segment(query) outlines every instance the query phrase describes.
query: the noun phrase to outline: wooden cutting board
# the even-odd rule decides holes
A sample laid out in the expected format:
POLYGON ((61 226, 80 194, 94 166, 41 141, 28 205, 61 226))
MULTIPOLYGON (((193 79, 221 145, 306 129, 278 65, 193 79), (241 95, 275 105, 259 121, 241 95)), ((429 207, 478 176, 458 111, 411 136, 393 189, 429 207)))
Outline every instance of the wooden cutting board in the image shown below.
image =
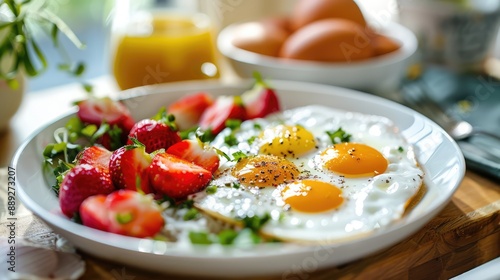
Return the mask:
MULTIPOLYGON (((390 248, 359 260, 337 267, 316 271, 298 271, 294 275, 259 278, 260 279, 396 279, 447 279, 462 273, 500 256, 500 184, 492 181, 475 173, 468 171, 462 183, 450 202, 440 214, 414 235, 390 248)), ((165 279, 194 279, 190 277, 181 277, 161 275, 108 262, 83 254, 84 258, 87 262, 87 271, 82 279, 132 279, 136 280, 165 279)))

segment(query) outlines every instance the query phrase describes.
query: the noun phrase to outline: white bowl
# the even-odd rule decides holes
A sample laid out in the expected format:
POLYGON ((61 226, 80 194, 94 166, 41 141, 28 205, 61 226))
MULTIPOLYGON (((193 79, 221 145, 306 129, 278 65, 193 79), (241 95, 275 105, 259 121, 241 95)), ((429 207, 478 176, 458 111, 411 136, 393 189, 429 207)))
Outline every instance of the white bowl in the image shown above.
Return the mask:
POLYGON ((401 45, 399 50, 367 60, 347 63, 335 63, 293 60, 287 60, 280 58, 262 55, 235 47, 231 42, 238 24, 229 25, 220 32, 217 39, 217 44, 220 52, 228 59, 236 73, 243 78, 251 77, 255 71, 260 72, 265 78, 274 79, 302 81, 326 84, 360 90, 374 93, 397 89, 405 74, 411 58, 417 48, 417 40, 413 32, 398 23, 391 22, 384 25, 378 32, 398 41, 401 45))

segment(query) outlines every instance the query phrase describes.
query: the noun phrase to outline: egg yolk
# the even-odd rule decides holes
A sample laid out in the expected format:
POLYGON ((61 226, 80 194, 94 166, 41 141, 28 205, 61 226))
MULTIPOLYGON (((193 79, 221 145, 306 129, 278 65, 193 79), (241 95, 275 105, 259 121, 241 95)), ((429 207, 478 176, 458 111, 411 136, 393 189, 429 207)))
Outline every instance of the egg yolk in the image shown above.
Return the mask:
POLYGON ((282 157, 298 157, 308 152, 316 147, 316 143, 313 134, 304 128, 299 126, 279 125, 275 127, 266 129, 261 133, 260 138, 263 143, 260 148, 260 154, 274 155, 282 157))
POLYGON ((238 161, 232 170, 232 175, 238 179, 241 184, 248 186, 255 186, 259 187, 274 186, 295 180, 300 173, 297 167, 292 162, 280 157, 269 155, 258 155, 253 157, 244 158, 238 161))
POLYGON ((292 183, 286 186, 281 192, 284 202, 288 204, 293 209, 297 211, 309 213, 315 213, 322 212, 338 208, 343 203, 344 199, 342 195, 342 191, 337 187, 329 183, 316 180, 303 180, 292 183))
POLYGON ((353 177, 372 176, 383 173, 387 170, 388 163, 387 159, 377 150, 365 144, 345 142, 345 143, 336 144, 322 152, 320 155, 324 163, 325 168, 333 172, 339 173, 347 177, 353 177))

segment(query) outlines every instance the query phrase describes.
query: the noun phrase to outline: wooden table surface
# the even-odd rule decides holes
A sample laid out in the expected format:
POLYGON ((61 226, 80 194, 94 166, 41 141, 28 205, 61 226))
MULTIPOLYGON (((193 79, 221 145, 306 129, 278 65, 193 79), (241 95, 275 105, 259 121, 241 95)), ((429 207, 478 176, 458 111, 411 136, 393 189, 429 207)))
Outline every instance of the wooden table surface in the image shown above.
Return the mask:
MULTIPOLYGON (((446 279, 462 273, 500 256, 500 183, 468 170, 460 187, 444 210, 421 230, 412 236, 386 250, 342 266, 314 272, 291 279, 322 279, 366 279, 394 278, 399 279, 446 279)), ((15 149, 37 128, 51 121, 71 106, 71 102, 82 98, 85 94, 75 85, 69 85, 40 92, 27 94, 21 109, 12 121, 11 127, 0 136, 0 159, 1 167, 8 166, 15 149)), ((166 275, 161 275, 102 260, 82 253, 87 265, 86 271, 82 279, 166 279, 166 275)), ((43 234, 50 235, 50 229, 46 228, 37 218, 31 218, 31 226, 21 234, 28 237, 43 234)), ((109 76, 96 80, 98 92, 104 94, 116 92, 109 82, 109 76)), ((264 279, 282 279, 281 274, 264 279)), ((168 277, 168 279, 189 279, 181 277, 168 277)))

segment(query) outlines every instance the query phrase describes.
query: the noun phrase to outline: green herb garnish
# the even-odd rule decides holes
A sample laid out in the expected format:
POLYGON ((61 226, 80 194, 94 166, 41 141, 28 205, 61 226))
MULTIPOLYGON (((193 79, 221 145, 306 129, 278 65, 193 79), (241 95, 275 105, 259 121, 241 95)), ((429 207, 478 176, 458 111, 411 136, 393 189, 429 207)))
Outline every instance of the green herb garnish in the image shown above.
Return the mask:
POLYGON ((341 128, 340 128, 335 131, 326 131, 327 134, 330 138, 332 142, 332 144, 336 144, 344 142, 349 142, 352 136, 352 135, 347 133, 341 128))
POLYGON ((185 214, 183 217, 183 220, 186 221, 191 220, 197 217, 199 213, 197 209, 195 208, 190 208, 185 214))
POLYGON ((241 151, 237 151, 232 154, 233 158, 233 161, 237 161, 236 162, 244 158, 247 158, 248 157, 245 153, 241 151))
POLYGON ((249 228, 256 232, 268 221, 269 221, 271 217, 269 213, 266 213, 261 216, 256 215, 249 217, 248 216, 243 218, 242 221, 244 225, 245 228, 249 228))
POLYGON ((116 215, 116 219, 119 224, 126 224, 132 221, 133 219, 133 217, 132 213, 128 212, 124 213, 119 213, 116 215))
POLYGON ((242 121, 238 119, 229 119, 225 121, 225 126, 231 129, 232 130, 236 130, 236 129, 240 128, 242 121))
POLYGON ((53 173, 56 178, 56 180, 55 184, 51 186, 57 197, 59 194, 60 186, 64 178, 64 177, 67 173, 73 166, 73 165, 66 162, 60 159, 59 159, 56 167, 54 168, 53 173))
POLYGON ((233 133, 230 134, 225 136, 224 139, 225 144, 227 144, 229 146, 234 146, 238 144, 238 141, 236 137, 233 133))
POLYGON ((238 232, 234 230, 230 229, 227 229, 223 230, 217 235, 219 243, 224 245, 228 245, 233 243, 233 242, 238 235, 238 232))
POLYGON ((189 238, 192 244, 211 244, 213 243, 213 239, 209 233, 205 232, 189 232, 189 238))
POLYGON ((215 185, 212 185, 208 186, 205 190, 207 194, 215 194, 217 191, 218 187, 215 185))

